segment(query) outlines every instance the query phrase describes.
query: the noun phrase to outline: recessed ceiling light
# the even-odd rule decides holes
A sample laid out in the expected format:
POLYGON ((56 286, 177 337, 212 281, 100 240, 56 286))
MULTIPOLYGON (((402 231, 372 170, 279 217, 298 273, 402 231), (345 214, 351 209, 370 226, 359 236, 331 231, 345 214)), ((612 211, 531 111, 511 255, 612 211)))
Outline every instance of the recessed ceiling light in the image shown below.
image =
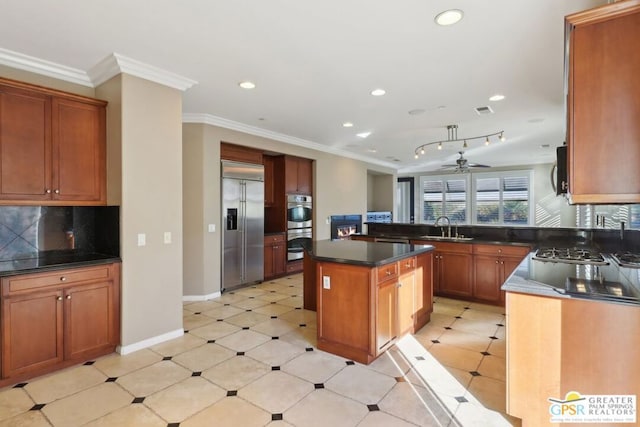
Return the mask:
POLYGON ((542 144, 541 143, 540 148, 550 148, 550 144, 542 144))
POLYGON ((341 125, 346 128, 352 127, 355 125, 351 122, 345 122, 341 125))
POLYGON ((500 101, 504 99, 505 97, 504 95, 500 94, 495 94, 488 99, 491 101, 500 101))
POLYGON ((369 148, 367 151, 371 153, 377 153, 377 149, 375 148, 369 148))
POLYGON ((417 115, 425 113, 425 110, 423 109, 413 109, 408 112, 409 115, 417 115))
POLYGON ((441 105, 436 108, 439 110, 443 110, 447 108, 445 105, 441 105))
POLYGON ((366 138, 372 133, 370 132, 364 132, 356 134, 358 137, 362 138, 366 138))
POLYGON ((371 91, 371 95, 376 96, 382 96, 386 94, 386 91, 383 89, 378 88, 371 91))
POLYGON ((458 9, 452 9, 441 12, 437 15, 434 19, 437 24, 443 26, 447 26, 452 25, 458 22, 462 19, 463 15, 462 11, 458 9))
POLYGON ((241 88, 246 89, 252 89, 256 87, 256 86, 253 82, 249 81, 243 81, 238 84, 241 88))

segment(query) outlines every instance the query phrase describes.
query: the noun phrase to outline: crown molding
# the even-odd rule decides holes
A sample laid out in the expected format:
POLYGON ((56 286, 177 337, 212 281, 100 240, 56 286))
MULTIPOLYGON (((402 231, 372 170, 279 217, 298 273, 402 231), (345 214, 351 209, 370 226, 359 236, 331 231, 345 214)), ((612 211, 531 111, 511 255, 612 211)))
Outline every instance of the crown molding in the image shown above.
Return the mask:
POLYGON ((279 133, 249 125, 205 113, 184 113, 182 117, 183 123, 191 123, 206 124, 245 133, 270 139, 285 143, 353 159, 390 168, 397 170, 397 165, 384 161, 324 145, 311 141, 279 133))
POLYGON ((117 75, 123 73, 131 75, 183 91, 187 90, 197 83, 196 81, 139 61, 127 57, 117 53, 112 53, 105 58, 89 70, 88 74, 95 87, 117 75))
POLYGON ((73 68, 20 53, 6 49, 0 47, 0 64, 13 68, 31 72, 84 86, 90 87, 94 86, 91 80, 85 72, 79 69, 73 68))

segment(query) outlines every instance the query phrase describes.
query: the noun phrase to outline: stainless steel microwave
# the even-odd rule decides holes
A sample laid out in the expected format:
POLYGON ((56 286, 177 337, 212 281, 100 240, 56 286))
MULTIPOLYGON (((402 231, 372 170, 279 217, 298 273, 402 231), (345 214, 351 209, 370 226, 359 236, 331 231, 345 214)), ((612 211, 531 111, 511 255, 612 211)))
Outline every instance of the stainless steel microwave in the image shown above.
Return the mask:
POLYGON ((287 229, 308 228, 312 227, 312 200, 311 196, 295 195, 288 195, 287 200, 287 218, 288 222, 287 229))

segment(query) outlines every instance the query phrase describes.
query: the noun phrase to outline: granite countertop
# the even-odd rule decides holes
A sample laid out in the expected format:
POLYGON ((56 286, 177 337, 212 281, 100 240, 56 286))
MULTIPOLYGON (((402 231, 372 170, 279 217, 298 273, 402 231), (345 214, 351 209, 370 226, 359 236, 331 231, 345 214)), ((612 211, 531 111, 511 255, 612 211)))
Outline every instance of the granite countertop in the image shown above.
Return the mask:
POLYGON ((498 240, 494 239, 473 238, 473 237, 457 239, 453 238, 444 238, 436 236, 403 235, 391 234, 387 235, 383 234, 369 234, 357 233, 356 235, 375 238, 392 239, 419 240, 438 242, 467 243, 465 244, 491 244, 496 245, 517 246, 528 247, 535 246, 535 243, 530 242, 498 240))
POLYGON ((60 251, 48 251, 39 253, 35 257, 20 259, 0 261, 0 277, 29 273, 41 272, 55 270, 116 262, 121 262, 120 256, 92 252, 68 250, 62 250, 60 251))
POLYGON ((433 251, 435 248, 430 245, 418 245, 347 240, 314 240, 306 248, 307 253, 315 260, 357 265, 369 266, 373 267, 385 264, 425 252, 433 251))

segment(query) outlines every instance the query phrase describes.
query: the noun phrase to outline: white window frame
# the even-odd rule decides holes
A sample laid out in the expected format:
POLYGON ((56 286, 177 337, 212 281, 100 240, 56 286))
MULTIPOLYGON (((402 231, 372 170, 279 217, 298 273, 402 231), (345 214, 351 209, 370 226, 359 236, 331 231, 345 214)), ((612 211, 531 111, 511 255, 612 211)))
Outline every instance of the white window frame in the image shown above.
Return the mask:
POLYGON ((470 173, 471 177, 471 183, 472 187, 470 193, 472 198, 471 205, 471 223, 475 225, 484 225, 499 226, 506 225, 516 227, 526 227, 530 226, 534 223, 535 203, 533 187, 533 170, 514 170, 512 171, 486 172, 476 172, 470 173), (528 180, 528 199, 529 205, 528 220, 526 224, 504 224, 503 197, 503 190, 500 188, 499 213, 499 221, 493 224, 477 223, 477 207, 476 203, 477 183, 477 179, 519 177, 526 176, 528 180))
MULTIPOLYGON (((428 224, 428 223, 424 221, 424 181, 438 181, 457 180, 464 179, 466 182, 466 192, 467 196, 465 202, 466 220, 465 225, 471 224, 471 200, 469 196, 471 194, 471 179, 470 174, 460 175, 462 174, 444 174, 440 175, 428 175, 420 176, 419 185, 419 198, 420 202, 419 215, 419 223, 428 224)), ((461 222, 460 225, 464 225, 461 222)))

